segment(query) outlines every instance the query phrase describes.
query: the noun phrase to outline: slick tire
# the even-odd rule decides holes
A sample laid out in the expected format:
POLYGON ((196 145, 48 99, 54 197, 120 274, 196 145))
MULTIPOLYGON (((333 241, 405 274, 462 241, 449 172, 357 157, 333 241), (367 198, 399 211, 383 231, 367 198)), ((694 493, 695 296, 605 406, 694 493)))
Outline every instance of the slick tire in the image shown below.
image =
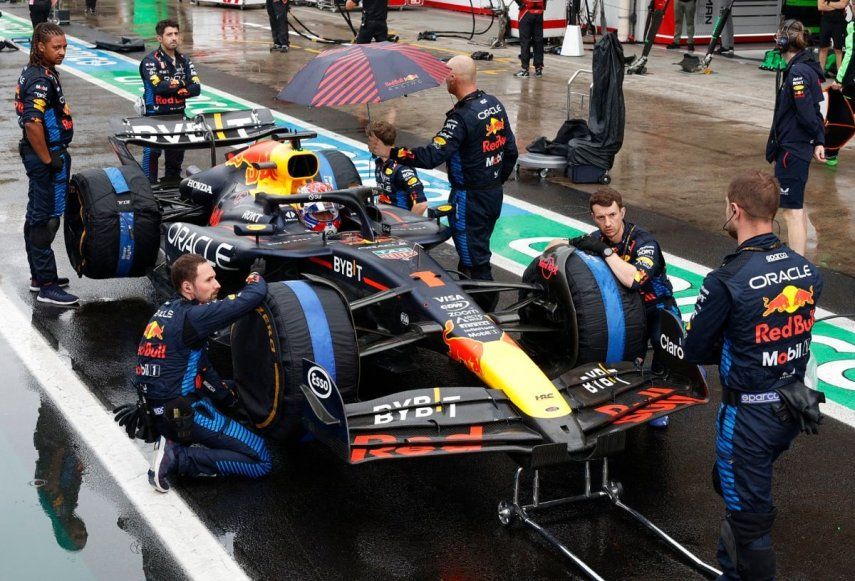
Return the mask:
POLYGON ((232 358, 236 388, 241 401, 257 430, 275 440, 289 440, 300 436, 304 397, 300 385, 303 381, 303 359, 322 365, 335 382, 344 401, 352 400, 356 393, 359 379, 359 355, 351 314, 342 296, 334 288, 321 284, 303 281, 270 282, 267 296, 260 307, 233 325, 231 332, 232 358))
POLYGON ((358 171, 354 164, 348 156, 341 152, 336 150, 321 150, 316 152, 319 160, 318 180, 327 183, 335 189, 345 189, 362 185, 362 181, 358 171))

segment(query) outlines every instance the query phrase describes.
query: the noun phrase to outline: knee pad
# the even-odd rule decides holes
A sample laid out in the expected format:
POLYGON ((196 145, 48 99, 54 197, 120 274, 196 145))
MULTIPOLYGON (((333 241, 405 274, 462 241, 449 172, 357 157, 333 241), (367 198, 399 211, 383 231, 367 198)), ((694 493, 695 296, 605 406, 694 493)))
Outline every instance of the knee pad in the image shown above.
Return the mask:
POLYGON ((777 509, 773 509, 770 513, 756 513, 741 511, 733 511, 729 513, 726 518, 733 532, 735 537, 740 545, 747 545, 759 538, 771 533, 772 527, 777 514, 777 509))
POLYGON ((59 227, 60 221, 58 217, 54 217, 46 222, 29 226, 29 240, 34 247, 41 248, 49 248, 54 240, 59 227))

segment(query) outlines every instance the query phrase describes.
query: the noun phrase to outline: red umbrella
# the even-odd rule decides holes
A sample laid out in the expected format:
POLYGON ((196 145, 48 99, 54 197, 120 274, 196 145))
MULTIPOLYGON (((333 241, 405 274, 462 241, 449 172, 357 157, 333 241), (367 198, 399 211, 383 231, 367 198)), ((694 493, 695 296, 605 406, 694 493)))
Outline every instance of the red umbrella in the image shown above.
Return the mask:
POLYGON ((311 61, 300 70, 276 97, 281 100, 311 106, 335 106, 377 103, 426 89, 435 87, 442 83, 451 71, 444 63, 429 53, 409 45, 386 42, 347 47, 326 51, 311 61))

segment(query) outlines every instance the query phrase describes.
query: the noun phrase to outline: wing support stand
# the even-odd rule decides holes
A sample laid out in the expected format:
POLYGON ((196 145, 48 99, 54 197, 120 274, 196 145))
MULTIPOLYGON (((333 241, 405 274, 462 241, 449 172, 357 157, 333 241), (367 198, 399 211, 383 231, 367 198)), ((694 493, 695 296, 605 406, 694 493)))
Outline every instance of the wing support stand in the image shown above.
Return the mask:
POLYGON ((709 577, 721 576, 721 572, 703 561, 637 511, 623 503, 620 498, 623 492, 621 483, 609 478, 608 458, 602 458, 601 488, 597 490, 592 490, 592 460, 587 460, 584 465, 584 492, 578 495, 549 500, 541 500, 541 491, 539 470, 535 469, 532 480, 532 502, 526 505, 521 502, 520 488, 525 470, 522 466, 517 469, 514 478, 513 497, 511 501, 500 501, 498 508, 498 516, 502 525, 509 526, 517 519, 536 532, 551 545, 569 559, 592 580, 603 581, 602 577, 531 516, 532 512, 566 504, 606 498, 615 506, 621 509, 643 525, 683 556, 700 572, 709 577))

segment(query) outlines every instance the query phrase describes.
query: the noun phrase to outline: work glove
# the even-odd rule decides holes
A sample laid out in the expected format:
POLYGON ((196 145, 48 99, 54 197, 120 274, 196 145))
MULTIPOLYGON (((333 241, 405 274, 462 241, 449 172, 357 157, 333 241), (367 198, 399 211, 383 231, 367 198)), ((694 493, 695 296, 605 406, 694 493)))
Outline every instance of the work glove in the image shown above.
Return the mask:
POLYGON ((250 265, 250 273, 246 279, 246 283, 249 284, 258 283, 261 279, 266 270, 266 261, 262 258, 258 258, 250 265))
POLYGON ((113 410, 114 415, 114 419, 120 427, 124 428, 129 438, 133 439, 137 438, 149 443, 151 443, 157 440, 157 435, 154 430, 144 403, 140 401, 134 403, 130 403, 119 406, 113 410))
POLYGON ((51 160, 49 164, 48 163, 51 173, 56 173, 62 170, 64 163, 64 159, 62 153, 59 151, 50 151, 51 160))
POLYGON ((610 247, 606 243, 598 239, 593 238, 589 236, 578 237, 569 242, 579 250, 586 251, 599 256, 603 256, 604 251, 610 247))

